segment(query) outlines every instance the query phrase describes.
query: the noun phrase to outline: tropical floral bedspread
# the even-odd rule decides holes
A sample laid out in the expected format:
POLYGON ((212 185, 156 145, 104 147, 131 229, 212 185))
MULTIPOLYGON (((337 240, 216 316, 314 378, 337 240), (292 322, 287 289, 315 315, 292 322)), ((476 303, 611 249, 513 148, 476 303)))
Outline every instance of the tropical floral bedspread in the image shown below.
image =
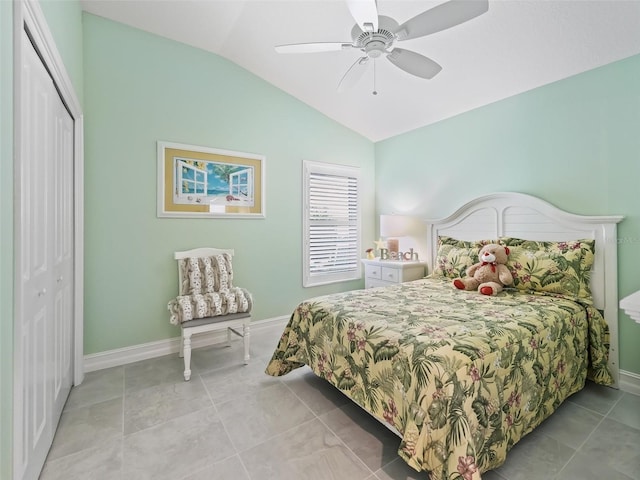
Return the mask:
POLYGON ((592 307, 557 296, 506 291, 495 297, 453 289, 448 279, 427 278, 395 286, 355 291, 314 298, 300 304, 294 312, 265 371, 272 376, 283 375, 305 364, 377 418, 393 426, 402 436, 398 453, 413 469, 429 471, 431 480, 480 479, 482 472, 496 468, 504 462, 508 450, 523 436, 535 428, 559 406, 565 398, 583 388, 586 376, 606 385, 612 381, 607 369, 608 347, 608 327, 599 312, 592 307))

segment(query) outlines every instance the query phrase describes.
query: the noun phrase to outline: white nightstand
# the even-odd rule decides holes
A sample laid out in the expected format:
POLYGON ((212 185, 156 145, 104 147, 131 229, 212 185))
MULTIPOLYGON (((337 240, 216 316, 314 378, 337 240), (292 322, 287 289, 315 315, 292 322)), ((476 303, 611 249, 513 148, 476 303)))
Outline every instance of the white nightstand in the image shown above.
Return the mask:
POLYGON ((414 261, 401 261, 373 259, 375 260, 362 259, 365 269, 365 288, 394 285, 409 281, 415 280, 425 277, 425 272, 426 262, 414 261))

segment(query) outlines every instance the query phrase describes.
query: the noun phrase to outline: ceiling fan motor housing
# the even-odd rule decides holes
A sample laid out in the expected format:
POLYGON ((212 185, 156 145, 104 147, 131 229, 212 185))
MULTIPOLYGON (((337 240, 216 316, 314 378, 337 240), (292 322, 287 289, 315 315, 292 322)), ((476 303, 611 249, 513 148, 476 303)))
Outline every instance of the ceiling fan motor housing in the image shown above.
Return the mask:
POLYGON ((397 36, 393 33, 398 26, 396 21, 389 17, 383 16, 378 16, 378 30, 375 32, 364 32, 357 24, 353 27, 352 32, 353 46, 362 50, 371 58, 378 58, 384 53, 388 52, 395 40, 397 36))

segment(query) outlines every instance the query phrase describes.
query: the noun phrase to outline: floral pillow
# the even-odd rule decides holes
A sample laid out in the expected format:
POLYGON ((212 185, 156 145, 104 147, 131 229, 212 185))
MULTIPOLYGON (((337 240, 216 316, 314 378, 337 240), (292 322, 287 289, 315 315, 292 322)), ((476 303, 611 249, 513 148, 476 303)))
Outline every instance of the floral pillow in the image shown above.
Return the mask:
POLYGON ((467 268, 478 262, 478 255, 481 248, 485 245, 491 243, 498 243, 494 240, 465 241, 441 235, 438 239, 438 248, 435 262, 433 275, 451 278, 465 277, 467 268))
POLYGON ((508 265, 514 279, 514 288, 525 291, 533 291, 566 295, 578 298, 588 303, 592 303, 592 295, 590 287, 591 271, 594 260, 595 240, 579 240, 563 242, 553 242, 533 241, 514 238, 501 238, 500 243, 510 248, 508 265))

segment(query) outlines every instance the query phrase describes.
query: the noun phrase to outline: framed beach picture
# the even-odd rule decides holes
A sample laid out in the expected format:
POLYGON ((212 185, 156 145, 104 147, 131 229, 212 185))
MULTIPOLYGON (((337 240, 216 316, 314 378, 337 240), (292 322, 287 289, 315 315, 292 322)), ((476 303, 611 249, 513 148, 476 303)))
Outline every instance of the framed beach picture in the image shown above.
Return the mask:
POLYGON ((157 217, 190 217, 265 218, 265 156, 212 148, 160 141, 157 148, 158 168, 157 217))

